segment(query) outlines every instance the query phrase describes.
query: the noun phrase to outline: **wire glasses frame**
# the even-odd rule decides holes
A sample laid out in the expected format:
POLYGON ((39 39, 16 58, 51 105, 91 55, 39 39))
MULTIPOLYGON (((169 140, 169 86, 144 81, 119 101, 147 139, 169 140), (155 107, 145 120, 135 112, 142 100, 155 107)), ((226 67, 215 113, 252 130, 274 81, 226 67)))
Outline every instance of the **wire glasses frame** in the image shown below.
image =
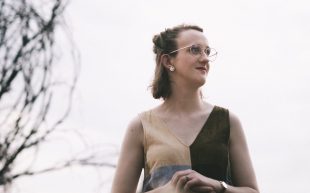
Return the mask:
POLYGON ((215 60, 217 56, 217 51, 213 48, 208 47, 204 49, 198 44, 192 44, 187 46, 186 46, 173 51, 168 54, 169 55, 171 54, 187 48, 189 48, 189 52, 193 55, 195 56, 200 55, 202 56, 203 52, 205 53, 209 61, 211 62, 215 61, 215 60))

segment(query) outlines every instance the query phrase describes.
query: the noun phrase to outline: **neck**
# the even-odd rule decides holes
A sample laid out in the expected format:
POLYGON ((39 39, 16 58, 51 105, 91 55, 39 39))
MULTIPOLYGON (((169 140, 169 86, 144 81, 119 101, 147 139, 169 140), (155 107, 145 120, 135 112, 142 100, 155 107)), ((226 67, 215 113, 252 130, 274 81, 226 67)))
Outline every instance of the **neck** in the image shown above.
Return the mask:
POLYGON ((167 111, 172 111, 176 113, 182 114, 196 112, 201 110, 204 109, 205 105, 204 101, 202 99, 201 93, 200 89, 189 89, 174 88, 173 87, 172 94, 169 98, 164 101, 163 108, 167 111))

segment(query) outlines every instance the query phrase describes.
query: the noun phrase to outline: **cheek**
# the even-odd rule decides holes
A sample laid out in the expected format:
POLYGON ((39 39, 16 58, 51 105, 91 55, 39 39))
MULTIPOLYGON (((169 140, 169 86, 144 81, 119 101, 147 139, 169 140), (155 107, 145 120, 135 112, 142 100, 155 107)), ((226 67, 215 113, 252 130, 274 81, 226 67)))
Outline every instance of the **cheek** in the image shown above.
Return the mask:
POLYGON ((195 58, 191 56, 179 56, 181 57, 177 57, 177 58, 174 62, 176 63, 174 64, 177 70, 189 72, 188 71, 194 70, 193 69, 199 61, 198 62, 197 58, 195 58))
POLYGON ((196 59, 193 57, 183 57, 182 59, 181 57, 179 61, 180 65, 184 66, 188 66, 189 67, 195 65, 197 63, 197 59, 196 59))

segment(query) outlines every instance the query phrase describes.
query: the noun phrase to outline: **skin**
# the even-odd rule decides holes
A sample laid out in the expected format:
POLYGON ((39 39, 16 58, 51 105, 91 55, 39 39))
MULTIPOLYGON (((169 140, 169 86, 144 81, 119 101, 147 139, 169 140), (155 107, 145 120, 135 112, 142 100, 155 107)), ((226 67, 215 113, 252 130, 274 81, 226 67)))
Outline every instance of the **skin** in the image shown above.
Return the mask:
MULTIPOLYGON (((206 55, 196 56, 191 55, 187 49, 179 50, 175 58, 167 55, 162 56, 163 65, 168 69, 171 64, 175 67, 175 71, 169 73, 172 82, 172 95, 160 105, 151 110, 164 121, 171 130, 184 144, 189 146, 195 139, 214 106, 206 102, 201 98, 200 89, 206 82, 206 77, 209 71, 209 62, 206 55)), ((135 117, 128 126, 123 142, 118 164, 116 170, 111 193, 135 193, 140 175, 144 165, 143 150, 143 128, 139 117, 135 117), (121 161, 126 159, 126 162, 121 161)), ((225 193, 259 193, 255 175, 252 165, 245 137, 242 126, 237 116, 230 112, 230 133, 229 146, 232 174, 233 182, 235 186, 229 186, 225 193)), ((163 186, 147 193, 214 193, 218 192, 222 189, 219 181, 204 176, 193 170, 183 170, 175 173, 171 180, 163 186)), ((208 43, 203 33, 195 30, 187 30, 180 33, 177 39, 177 44, 179 48, 192 44, 199 44, 208 48, 208 43)))

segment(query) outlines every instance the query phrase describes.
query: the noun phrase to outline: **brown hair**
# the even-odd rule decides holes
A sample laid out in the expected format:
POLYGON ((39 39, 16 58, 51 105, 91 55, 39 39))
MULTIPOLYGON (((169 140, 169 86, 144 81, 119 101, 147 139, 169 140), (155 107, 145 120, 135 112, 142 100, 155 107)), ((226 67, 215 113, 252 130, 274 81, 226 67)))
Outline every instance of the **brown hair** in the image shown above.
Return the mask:
POLYGON ((198 26, 194 25, 188 25, 182 24, 184 25, 179 25, 172 28, 169 28, 164 31, 161 32, 153 37, 153 52, 155 53, 156 57, 156 64, 155 73, 153 81, 151 85, 152 90, 152 94, 155 99, 163 98, 164 100, 168 98, 171 94, 171 84, 169 75, 167 69, 162 65, 161 60, 162 55, 167 54, 168 54, 173 57, 175 57, 177 53, 177 52, 169 54, 171 52, 177 49, 177 42, 176 40, 180 32, 181 32, 192 29, 198 31, 203 32, 203 29, 198 26))

